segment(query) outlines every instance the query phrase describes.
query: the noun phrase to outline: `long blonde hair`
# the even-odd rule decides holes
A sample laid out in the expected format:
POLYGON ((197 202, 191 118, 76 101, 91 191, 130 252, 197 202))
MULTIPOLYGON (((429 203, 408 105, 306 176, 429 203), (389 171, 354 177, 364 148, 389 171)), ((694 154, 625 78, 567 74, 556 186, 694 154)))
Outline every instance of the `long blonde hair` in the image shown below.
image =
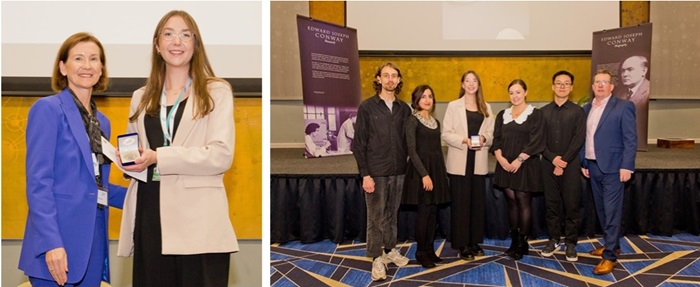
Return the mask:
POLYGON ((194 36, 193 47, 194 51, 190 63, 189 74, 192 79, 192 91, 191 95, 194 95, 194 102, 196 109, 193 114, 195 119, 204 117, 214 109, 214 104, 206 85, 211 81, 220 81, 230 86, 230 84, 224 80, 216 77, 211 66, 207 56, 200 32, 196 23, 190 14, 181 10, 173 10, 164 15, 159 22, 154 32, 152 50, 151 72, 146 84, 144 94, 138 107, 134 114, 130 116, 129 121, 135 121, 143 110, 148 114, 155 115, 159 112, 160 104, 160 97, 164 83, 166 64, 162 57, 158 53, 156 46, 158 42, 163 28, 169 19, 177 16, 181 17, 194 36))

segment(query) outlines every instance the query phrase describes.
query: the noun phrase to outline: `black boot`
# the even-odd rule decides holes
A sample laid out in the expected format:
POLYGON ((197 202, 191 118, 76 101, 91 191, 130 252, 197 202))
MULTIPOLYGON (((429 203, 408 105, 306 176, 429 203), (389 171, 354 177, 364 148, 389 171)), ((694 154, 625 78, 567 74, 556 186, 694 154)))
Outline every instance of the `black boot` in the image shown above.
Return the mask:
POLYGON ((514 253, 511 257, 515 260, 521 260, 523 256, 528 254, 529 250, 529 246, 527 240, 527 236, 519 233, 518 238, 518 243, 514 253))
POLYGON ((509 248, 504 252, 504 255, 511 257, 512 257, 516 250, 518 245, 519 233, 517 229, 511 229, 510 232, 511 240, 511 244, 509 248))
POLYGON ((520 239, 522 244, 521 248, 521 252, 523 255, 524 256, 529 254, 529 248, 528 239, 527 235, 523 234, 521 234, 521 239, 520 239))
POLYGON ((426 252, 427 255, 430 260, 435 263, 439 263, 443 261, 441 258, 436 255, 434 248, 428 248, 428 250, 426 252))
POLYGON ((435 263, 429 258, 427 252, 425 251, 416 251, 415 256, 417 261, 420 263, 422 267, 427 268, 432 268, 436 267, 435 263))

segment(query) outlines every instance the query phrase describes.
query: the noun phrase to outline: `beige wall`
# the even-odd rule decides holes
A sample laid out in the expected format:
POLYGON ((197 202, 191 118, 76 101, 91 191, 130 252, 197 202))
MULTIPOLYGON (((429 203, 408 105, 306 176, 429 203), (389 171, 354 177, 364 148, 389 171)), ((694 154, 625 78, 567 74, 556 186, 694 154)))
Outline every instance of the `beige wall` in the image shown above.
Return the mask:
POLYGON ((309 16, 309 3, 305 1, 294 2, 290 1, 279 2, 275 1, 270 3, 270 85, 270 99, 302 99, 301 67, 300 63, 298 37, 296 22, 296 15, 309 16))
POLYGON ((652 43, 650 76, 651 82, 651 98, 686 98, 691 97, 700 100, 700 54, 700 36, 700 2, 651 2, 652 43))

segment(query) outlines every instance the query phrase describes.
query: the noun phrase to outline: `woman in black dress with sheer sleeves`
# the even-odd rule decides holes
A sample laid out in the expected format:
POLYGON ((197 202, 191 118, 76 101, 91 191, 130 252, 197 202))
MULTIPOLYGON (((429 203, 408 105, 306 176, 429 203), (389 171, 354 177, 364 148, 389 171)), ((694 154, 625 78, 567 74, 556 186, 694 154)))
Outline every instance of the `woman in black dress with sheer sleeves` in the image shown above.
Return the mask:
POLYGON ((435 105, 435 99, 431 87, 427 85, 420 85, 412 92, 412 106, 414 110, 414 114, 406 119, 405 128, 409 159, 409 163, 405 177, 402 204, 417 205, 415 235, 417 246, 415 257, 424 268, 431 268, 437 266, 434 264, 442 261, 435 253, 433 244, 437 220, 437 205, 449 202, 449 192, 447 178, 440 137, 441 133, 439 121, 432 116, 435 105))

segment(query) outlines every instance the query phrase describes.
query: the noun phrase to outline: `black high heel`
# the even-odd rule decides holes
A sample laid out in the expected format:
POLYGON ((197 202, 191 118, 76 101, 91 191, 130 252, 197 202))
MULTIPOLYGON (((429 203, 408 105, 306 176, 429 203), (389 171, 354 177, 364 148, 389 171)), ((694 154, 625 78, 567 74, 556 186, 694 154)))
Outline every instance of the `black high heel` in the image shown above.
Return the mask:
POLYGON ((432 268, 436 267, 435 263, 430 259, 428 254, 424 251, 416 251, 415 256, 417 261, 420 263, 422 267, 427 268, 432 268))

